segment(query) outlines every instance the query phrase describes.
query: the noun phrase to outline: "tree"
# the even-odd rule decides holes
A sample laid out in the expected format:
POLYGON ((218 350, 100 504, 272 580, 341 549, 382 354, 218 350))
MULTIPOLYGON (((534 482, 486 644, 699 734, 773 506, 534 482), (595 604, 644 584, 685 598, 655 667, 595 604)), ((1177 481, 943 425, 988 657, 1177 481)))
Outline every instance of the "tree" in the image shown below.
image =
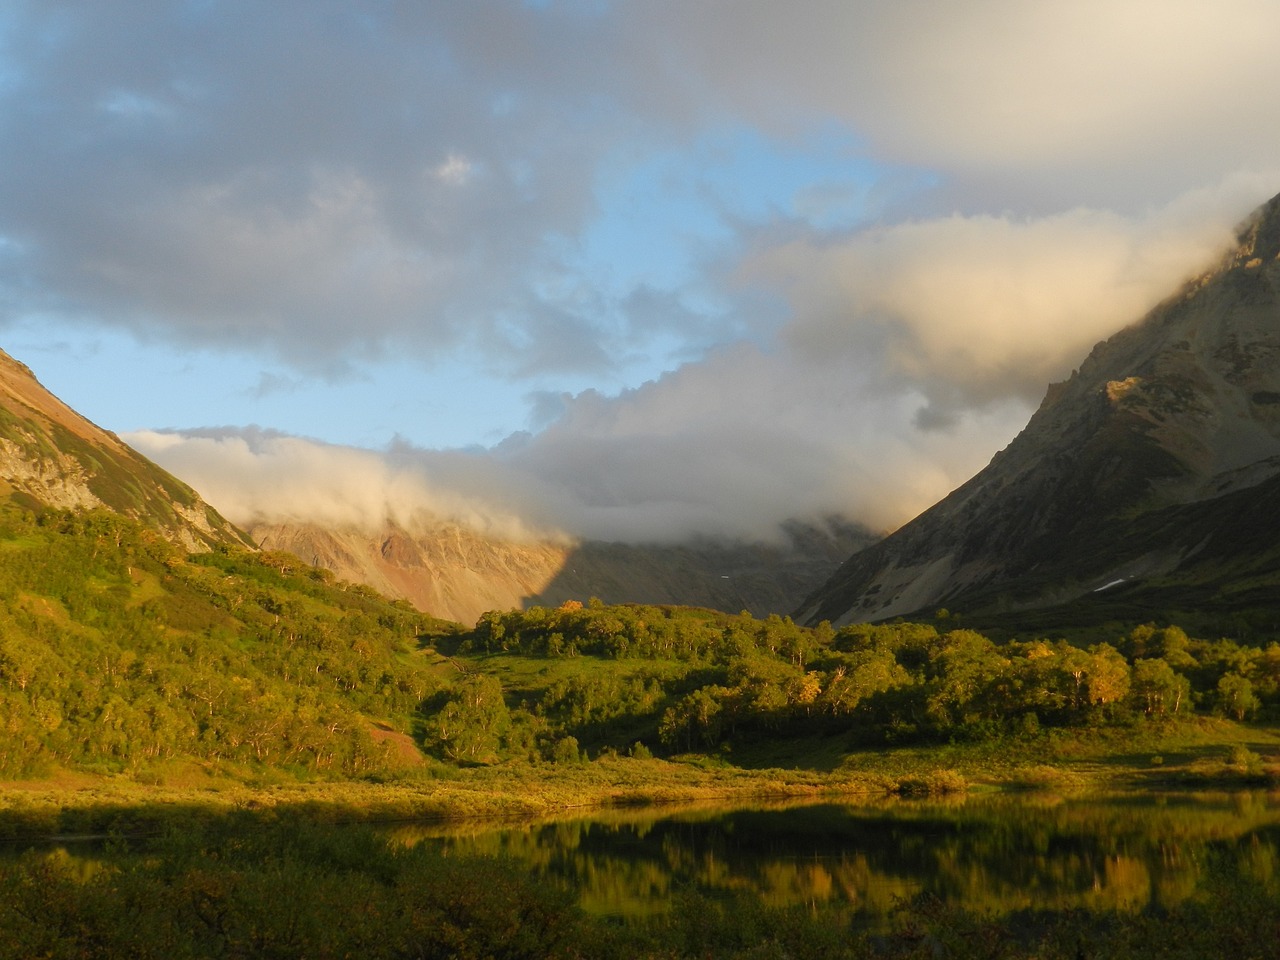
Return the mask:
POLYGON ((1259 702, 1253 691, 1253 686, 1249 679, 1237 673, 1231 672, 1221 677, 1217 685, 1217 696, 1219 707, 1240 721, 1257 709, 1259 702))
POLYGON ((1103 706, 1121 701, 1129 692, 1131 681, 1130 668, 1124 657, 1110 644, 1102 643, 1089 648, 1089 660, 1085 675, 1085 681, 1089 702, 1096 706, 1103 706))
POLYGON ((437 745, 446 756, 455 760, 486 761, 498 751, 502 737, 510 725, 510 714, 504 699, 501 683, 497 678, 484 674, 469 674, 460 681, 457 687, 438 714, 431 721, 430 726, 437 745))
POLYGON ((659 727, 659 737, 665 745, 672 749, 692 750, 699 746, 710 747, 719 742, 722 730, 722 702, 732 692, 724 687, 713 686, 701 688, 686 696, 665 712, 659 727))
POLYGON ((1010 663, 988 638, 971 630, 957 630, 944 635, 941 647, 933 657, 932 691, 926 705, 927 712, 941 730, 988 714, 996 705, 991 702, 990 687, 1008 671, 1010 663))
POLYGON ((1190 685, 1186 678, 1174 671, 1170 664, 1162 658, 1146 658, 1137 661, 1133 667, 1131 694, 1136 703, 1148 716, 1161 715, 1167 711, 1177 713, 1183 701, 1190 692, 1190 685))

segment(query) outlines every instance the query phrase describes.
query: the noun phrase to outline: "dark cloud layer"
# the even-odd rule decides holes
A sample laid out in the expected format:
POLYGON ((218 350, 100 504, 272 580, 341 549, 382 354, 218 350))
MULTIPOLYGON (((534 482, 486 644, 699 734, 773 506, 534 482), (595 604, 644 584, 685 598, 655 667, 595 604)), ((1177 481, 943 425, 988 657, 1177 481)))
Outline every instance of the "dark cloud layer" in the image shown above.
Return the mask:
MULTIPOLYGON (((494 353, 606 335, 537 291, 539 279, 555 267, 546 240, 578 231, 592 208, 594 170, 606 152, 650 123, 624 106, 636 86, 622 63, 602 61, 614 44, 599 19, 506 3, 361 5, 284 1, 277 3, 18 5, 5 30, 9 81, 3 88, 0 221, 11 262, 4 281, 13 309, 38 306, 198 342, 266 345, 299 362, 397 341, 427 353, 477 341, 494 353)), ((608 361, 604 345, 575 354, 591 365, 608 361)))

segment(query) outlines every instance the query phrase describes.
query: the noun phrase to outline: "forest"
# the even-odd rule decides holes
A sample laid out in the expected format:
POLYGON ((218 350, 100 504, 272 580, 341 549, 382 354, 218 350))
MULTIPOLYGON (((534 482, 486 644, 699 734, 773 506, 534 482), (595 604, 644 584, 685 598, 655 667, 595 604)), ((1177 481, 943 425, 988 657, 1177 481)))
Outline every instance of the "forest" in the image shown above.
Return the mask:
POLYGON ((0 776, 36 776, 59 767, 132 775, 175 758, 322 778, 388 776, 426 759, 448 765, 579 763, 604 756, 740 755, 763 743, 822 741, 852 752, 903 746, 1026 739, 1212 715, 1238 722, 1280 717, 1280 643, 1266 636, 1249 645, 1224 637, 1198 638, 1169 623, 1093 629, 1090 636, 989 638, 943 610, 930 622, 805 628, 784 617, 757 618, 699 609, 570 602, 559 608, 485 613, 472 628, 433 619, 284 554, 225 547, 189 557, 135 522, 110 513, 34 512, 9 504, 0 515, 0 776))
POLYGON ((473 631, 436 641, 465 662, 467 671, 453 690, 436 695, 443 710, 428 710, 426 742, 447 755, 480 759, 519 755, 531 741, 554 740, 557 755, 567 755, 566 741, 589 752, 635 750, 677 753, 728 751, 765 740, 839 736, 850 750, 904 745, 1035 737, 1056 729, 1091 729, 1212 714, 1240 721, 1280 716, 1280 643, 1246 647, 1232 639, 1193 639, 1177 626, 1146 624, 1099 635, 1087 646, 1049 637, 996 641, 960 625, 944 610, 935 622, 803 628, 786 619, 634 605, 607 607, 592 604, 484 615, 473 631), (545 685, 519 687, 529 662, 540 662, 545 685), (461 745, 449 728, 468 716, 474 737, 461 745))

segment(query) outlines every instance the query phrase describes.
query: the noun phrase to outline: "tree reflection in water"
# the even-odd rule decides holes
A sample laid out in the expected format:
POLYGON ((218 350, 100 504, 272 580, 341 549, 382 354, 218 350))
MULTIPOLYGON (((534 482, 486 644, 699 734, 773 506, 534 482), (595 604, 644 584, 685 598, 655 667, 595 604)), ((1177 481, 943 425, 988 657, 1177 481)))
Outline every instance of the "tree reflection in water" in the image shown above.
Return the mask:
POLYGON ((800 907, 843 914, 858 927, 883 928, 893 908, 921 893, 980 915, 1002 915, 1021 910, 1117 910, 1123 912, 1170 908, 1194 897, 1208 879, 1208 862, 1232 864, 1241 876, 1274 892, 1280 884, 1280 803, 1262 793, 1064 799, 1031 795, 969 798, 961 802, 890 802, 874 805, 766 805, 748 808, 602 812, 593 818, 503 827, 400 826, 393 833, 401 843, 433 843, 453 855, 500 855, 517 859, 536 875, 559 875, 578 888, 581 905, 594 914, 637 920, 664 914, 684 891, 728 897, 752 894, 767 908, 800 907))

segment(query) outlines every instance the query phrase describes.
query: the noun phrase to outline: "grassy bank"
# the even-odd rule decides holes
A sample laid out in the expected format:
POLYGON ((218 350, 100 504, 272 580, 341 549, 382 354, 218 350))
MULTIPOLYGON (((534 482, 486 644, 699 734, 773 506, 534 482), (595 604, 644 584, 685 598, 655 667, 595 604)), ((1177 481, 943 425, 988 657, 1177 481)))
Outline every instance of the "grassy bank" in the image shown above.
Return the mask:
POLYGON ((951 792, 1034 789, 1065 793, 1280 786, 1280 730, 1209 718, 1093 731, 1053 731, 1032 737, 989 742, 847 752, 829 737, 761 745, 739 754, 691 755, 669 760, 607 754, 591 761, 544 764, 511 763, 469 767, 429 762, 392 778, 324 780, 241 766, 182 764, 154 766, 135 776, 70 773, 45 779, 0 784, 0 838, 157 831, 169 823, 220 817, 239 810, 327 822, 429 819, 537 819, 593 808, 775 798, 847 798, 852 800, 951 792))

